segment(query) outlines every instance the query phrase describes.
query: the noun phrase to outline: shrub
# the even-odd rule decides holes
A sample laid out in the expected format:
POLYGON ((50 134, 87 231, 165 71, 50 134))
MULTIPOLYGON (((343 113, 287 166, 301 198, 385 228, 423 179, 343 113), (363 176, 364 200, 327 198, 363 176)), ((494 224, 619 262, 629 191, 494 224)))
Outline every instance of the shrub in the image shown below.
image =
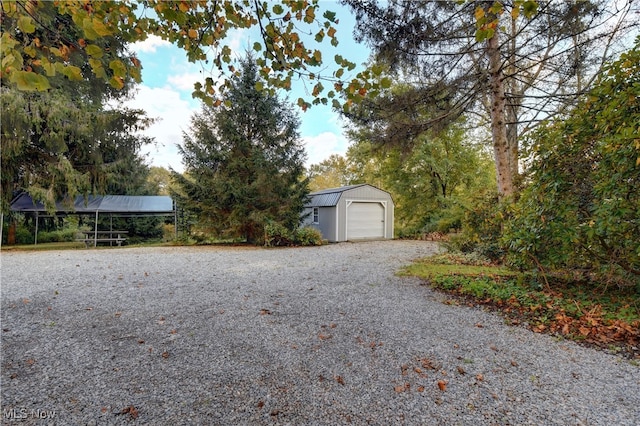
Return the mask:
POLYGON ((284 226, 278 223, 270 223, 265 225, 264 240, 264 245, 269 247, 282 246, 293 246, 293 238, 290 231, 284 226))
POLYGON ((322 245, 323 240, 322 235, 320 231, 314 228, 310 227, 303 227, 297 229, 294 233, 294 244, 304 246, 309 246, 322 245))
POLYGON ((503 224, 510 214, 509 205, 498 201, 497 195, 491 195, 477 201, 475 205, 468 210, 462 222, 462 230, 459 234, 452 236, 445 246, 448 250, 470 253, 474 252, 495 262, 501 261, 505 255, 505 246, 501 239, 503 224))

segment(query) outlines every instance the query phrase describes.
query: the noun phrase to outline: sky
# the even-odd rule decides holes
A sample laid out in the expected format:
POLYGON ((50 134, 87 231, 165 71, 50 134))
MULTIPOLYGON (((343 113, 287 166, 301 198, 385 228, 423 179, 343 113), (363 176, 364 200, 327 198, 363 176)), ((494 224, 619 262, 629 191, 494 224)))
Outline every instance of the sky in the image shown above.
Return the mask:
MULTIPOLYGON (((204 80, 209 75, 204 72, 201 64, 189 63, 183 50, 153 35, 143 42, 130 46, 142 63, 142 81, 135 96, 123 105, 127 107, 146 110, 148 116, 158 120, 142 133, 156 140, 155 146, 147 146, 142 150, 150 166, 159 166, 183 172, 184 168, 177 147, 182 141, 182 133, 188 130, 191 115, 200 109, 200 101, 193 99, 191 95, 195 82, 204 80)), ((333 154, 344 155, 349 144, 344 134, 343 124, 339 114, 332 111, 330 106, 317 105, 304 112, 295 105, 294 110, 298 112, 301 122, 300 133, 307 155, 306 166, 319 163, 333 154)), ((348 8, 330 0, 321 0, 321 9, 335 11, 340 22, 336 26, 339 46, 331 47, 328 37, 320 47, 325 64, 332 65, 335 54, 339 54, 359 65, 352 73, 358 72, 369 57, 369 50, 366 45, 358 44, 353 40, 353 30, 355 19, 348 8)), ((253 30, 234 31, 226 41, 238 57, 242 57, 257 39, 253 30)), ((280 96, 287 97, 293 104, 301 96, 308 100, 310 96, 305 96, 305 86, 303 82, 295 82, 291 92, 282 92, 280 96)), ((318 48, 313 42, 308 48, 318 48)))

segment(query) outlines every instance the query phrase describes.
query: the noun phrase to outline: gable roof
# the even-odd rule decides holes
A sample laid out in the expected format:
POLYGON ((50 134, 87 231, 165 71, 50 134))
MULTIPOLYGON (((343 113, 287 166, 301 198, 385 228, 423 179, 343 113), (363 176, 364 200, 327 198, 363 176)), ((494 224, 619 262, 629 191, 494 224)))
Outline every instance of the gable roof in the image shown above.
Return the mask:
POLYGON ((368 184, 358 184, 335 188, 332 188, 314 192, 309 194, 309 201, 305 205, 305 207, 329 207, 336 206, 342 194, 347 191, 361 187, 367 186, 379 190, 378 188, 368 184))
MULTIPOLYGON (((125 215, 129 214, 134 215, 164 215, 173 214, 174 211, 172 198, 168 196, 137 196, 115 195, 106 195, 102 196, 89 196, 86 198, 82 196, 77 196, 72 205, 61 202, 56 202, 56 213, 68 213, 83 214, 99 212, 102 213, 111 213, 125 215)), ((11 204, 11 210, 17 212, 41 212, 46 214, 47 212, 42 202, 35 202, 28 193, 21 193, 11 204)))

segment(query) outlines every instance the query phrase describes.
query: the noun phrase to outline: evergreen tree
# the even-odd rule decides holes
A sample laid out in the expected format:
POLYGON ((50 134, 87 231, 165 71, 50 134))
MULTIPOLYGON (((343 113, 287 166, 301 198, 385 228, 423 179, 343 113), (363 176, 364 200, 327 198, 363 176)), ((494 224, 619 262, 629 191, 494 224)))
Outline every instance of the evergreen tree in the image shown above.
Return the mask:
POLYGON ((197 215, 200 225, 221 237, 243 238, 252 243, 260 241, 267 223, 277 223, 293 230, 300 222, 300 216, 308 190, 308 180, 303 178, 305 154, 300 142, 298 118, 287 103, 272 95, 258 89, 262 83, 258 77, 257 66, 251 57, 242 62, 241 71, 232 78, 228 95, 223 105, 216 108, 204 105, 201 111, 192 117, 190 132, 185 132, 183 144, 180 148, 186 170, 184 175, 173 173, 182 191, 182 204, 189 210, 197 215))

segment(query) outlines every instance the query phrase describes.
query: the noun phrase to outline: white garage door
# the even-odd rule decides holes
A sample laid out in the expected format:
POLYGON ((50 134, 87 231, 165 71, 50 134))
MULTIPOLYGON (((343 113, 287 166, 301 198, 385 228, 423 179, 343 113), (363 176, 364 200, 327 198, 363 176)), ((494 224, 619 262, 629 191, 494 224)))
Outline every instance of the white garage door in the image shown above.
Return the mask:
POLYGON ((352 202, 347 208, 347 239, 372 238, 383 238, 385 229, 384 214, 384 208, 382 204, 377 202, 352 202))

